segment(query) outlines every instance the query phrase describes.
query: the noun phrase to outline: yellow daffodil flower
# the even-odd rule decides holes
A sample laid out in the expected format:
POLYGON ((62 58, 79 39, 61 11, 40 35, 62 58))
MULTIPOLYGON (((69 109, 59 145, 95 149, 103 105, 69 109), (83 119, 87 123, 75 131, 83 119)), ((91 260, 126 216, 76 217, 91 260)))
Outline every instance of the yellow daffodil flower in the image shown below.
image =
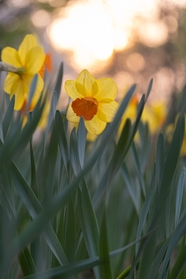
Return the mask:
POLYGON ((114 100, 116 96, 117 92, 117 86, 113 79, 109 78, 104 78, 96 80, 89 72, 88 70, 83 70, 78 76, 76 80, 67 80, 65 83, 65 89, 67 93, 72 100, 72 102, 69 106, 67 112, 67 117, 68 121, 75 123, 79 123, 80 117, 83 117, 87 131, 94 135, 102 133, 105 128, 107 123, 112 121, 118 107, 118 103, 114 100))
POLYGON ((45 55, 41 46, 38 45, 36 38, 32 35, 26 35, 24 39, 18 49, 18 52, 16 49, 9 47, 5 47, 2 51, 2 61, 11 65, 17 68, 19 70, 16 72, 9 72, 6 77, 4 84, 4 91, 9 94, 11 99, 14 94, 15 96, 15 105, 14 109, 19 111, 22 107, 24 102, 28 97, 30 86, 34 76, 37 74, 38 76, 37 83, 35 91, 36 94, 42 91, 44 85, 43 80, 39 72, 45 60, 45 55))

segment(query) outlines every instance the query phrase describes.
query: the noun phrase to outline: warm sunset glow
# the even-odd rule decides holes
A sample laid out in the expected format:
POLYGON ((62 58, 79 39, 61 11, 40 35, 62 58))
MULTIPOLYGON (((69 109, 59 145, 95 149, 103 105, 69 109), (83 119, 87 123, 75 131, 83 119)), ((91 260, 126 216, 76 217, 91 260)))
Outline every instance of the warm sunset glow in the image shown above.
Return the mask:
MULTIPOLYGON (((166 41, 170 32, 175 32, 177 28, 177 20, 173 17, 166 17, 166 22, 170 23, 168 28, 165 22, 158 19, 158 4, 162 1, 156 0, 132 0, 128 1, 120 0, 107 0, 103 1, 99 0, 89 0, 85 1, 70 2, 65 8, 58 9, 57 13, 53 17, 52 22, 48 29, 48 35, 54 47, 59 51, 69 51, 74 66, 85 67, 90 67, 95 65, 99 65, 100 61, 106 63, 112 56, 113 51, 118 50, 122 50, 131 45, 132 29, 134 25, 138 30, 139 39, 144 43, 152 47, 161 45, 166 41), (135 17, 138 15, 148 20, 145 25, 136 23, 135 17)), ((165 0, 166 3, 170 5, 176 5, 177 1, 173 0, 165 0)), ((181 5, 186 4, 186 0, 178 1, 181 5)))

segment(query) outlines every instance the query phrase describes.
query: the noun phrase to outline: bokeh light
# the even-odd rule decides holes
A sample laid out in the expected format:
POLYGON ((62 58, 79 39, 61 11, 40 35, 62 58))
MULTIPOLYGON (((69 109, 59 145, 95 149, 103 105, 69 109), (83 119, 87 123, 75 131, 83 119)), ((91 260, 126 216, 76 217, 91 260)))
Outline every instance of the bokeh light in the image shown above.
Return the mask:
MULTIPOLYGON (((81 67, 91 67, 101 61, 109 61, 112 55, 115 50, 123 50, 131 44, 133 21, 136 14, 140 14, 149 13, 155 15, 157 12, 157 0, 146 1, 142 0, 134 0, 126 2, 122 0, 108 0, 104 1, 91 0, 87 1, 70 2, 65 9, 59 9, 53 17, 54 19, 48 29, 48 34, 54 47, 58 50, 66 50, 71 51, 75 65, 81 67)), ((150 34, 153 30, 154 38, 152 34, 150 40, 157 43, 155 44, 160 44, 164 42, 166 38, 166 27, 162 24, 157 26, 153 25, 146 31, 150 34), (159 27, 162 30, 158 37, 159 41, 155 40, 154 37, 157 37, 157 31, 159 27)))

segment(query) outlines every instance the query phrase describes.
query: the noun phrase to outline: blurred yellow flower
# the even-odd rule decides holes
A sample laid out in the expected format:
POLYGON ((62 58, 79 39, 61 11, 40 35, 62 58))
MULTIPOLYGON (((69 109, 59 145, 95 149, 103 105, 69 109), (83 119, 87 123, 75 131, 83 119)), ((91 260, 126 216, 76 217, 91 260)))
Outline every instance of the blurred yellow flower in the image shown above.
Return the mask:
POLYGON ((167 113, 166 105, 165 102, 155 102, 153 103, 145 106, 142 116, 141 120, 144 122, 148 122, 150 132, 153 134, 155 134, 159 132, 165 121, 167 113))
POLYGON ((121 122, 119 126, 118 132, 120 135, 125 124, 127 118, 131 118, 129 119, 133 122, 135 119, 137 111, 138 99, 139 98, 135 95, 133 95, 132 100, 131 98, 130 102, 127 107, 123 115, 121 122))
MULTIPOLYGON (((27 105, 27 99, 25 99, 23 105, 21 109, 21 113, 23 117, 23 127, 27 122, 27 113, 33 111, 40 97, 40 94, 34 94, 34 95, 31 101, 31 103, 28 108, 27 105)), ((43 129, 46 127, 48 119, 48 117, 50 109, 50 103, 48 99, 46 99, 46 102, 40 119, 38 124, 38 128, 43 129)))
POLYGON ((30 86, 34 76, 37 74, 38 76, 37 83, 35 91, 36 94, 41 92, 43 88, 44 84, 39 72, 45 60, 45 55, 41 46, 38 45, 36 38, 32 35, 26 35, 24 39, 18 49, 18 52, 16 49, 9 47, 5 47, 2 51, 2 61, 12 65, 19 70, 15 73, 9 72, 6 77, 4 84, 4 91, 9 94, 11 99, 14 94, 15 96, 15 105, 14 109, 19 111, 22 107, 24 102, 28 97, 30 86))
POLYGON ((84 118, 86 128, 89 133, 95 135, 102 133, 105 128, 107 123, 112 121, 118 107, 118 104, 115 99, 117 92, 117 86, 113 79, 109 78, 104 78, 96 80, 87 70, 83 70, 78 76, 76 80, 67 80, 65 83, 65 89, 70 98, 74 101, 69 105, 67 112, 67 117, 68 121, 75 123, 74 124, 79 122, 81 116, 84 118))
MULTIPOLYGON (((160 131, 161 128, 165 121, 167 112, 165 103, 161 102, 155 102, 152 104, 146 104, 143 111, 141 119, 142 122, 147 122, 150 130, 151 134, 155 134, 160 131)), ((127 108, 126 109, 121 122, 119 129, 119 133, 121 133, 121 129, 122 131, 124 125, 127 118, 130 118, 132 122, 135 120, 137 113, 137 107, 139 102, 138 100, 138 96, 134 95, 131 100, 127 108)))

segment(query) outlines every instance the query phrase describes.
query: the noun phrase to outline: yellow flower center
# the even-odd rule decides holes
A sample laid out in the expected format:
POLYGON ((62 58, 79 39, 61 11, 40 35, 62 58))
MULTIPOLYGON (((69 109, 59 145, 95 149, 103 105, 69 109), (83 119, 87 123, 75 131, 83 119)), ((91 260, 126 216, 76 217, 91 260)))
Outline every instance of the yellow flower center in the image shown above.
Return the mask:
POLYGON ((84 117, 85 120, 91 120, 97 112, 98 104, 97 100, 91 97, 86 97, 84 98, 78 98, 72 102, 72 108, 76 115, 80 117, 84 117))

